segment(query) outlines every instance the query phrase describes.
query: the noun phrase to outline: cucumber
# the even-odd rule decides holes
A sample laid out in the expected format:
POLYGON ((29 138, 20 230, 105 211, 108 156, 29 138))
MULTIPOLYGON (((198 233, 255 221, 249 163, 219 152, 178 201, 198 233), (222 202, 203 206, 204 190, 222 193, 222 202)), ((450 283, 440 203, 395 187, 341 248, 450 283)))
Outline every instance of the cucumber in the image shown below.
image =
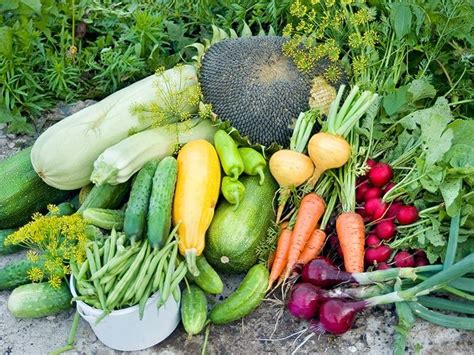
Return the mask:
POLYGON ((26 259, 22 259, 20 260, 12 262, 0 269, 0 290, 11 289, 24 284, 31 282, 27 276, 27 272, 33 267, 39 265, 26 259))
POLYGON ((57 211, 51 212, 51 211, 46 215, 53 216, 67 216, 71 215, 76 212, 76 210, 74 206, 71 202, 64 202, 57 205, 57 211))
POLYGON ((249 314, 260 305, 265 295, 268 284, 269 273, 267 268, 261 264, 257 264, 251 268, 239 286, 237 290, 232 293, 228 298, 214 307, 211 311, 209 317, 210 321, 214 324, 226 324, 242 318, 249 314))
POLYGON ((18 245, 5 245, 4 242, 7 237, 14 232, 15 232, 15 229, 8 229, 4 230, 0 230, 0 255, 7 255, 12 254, 22 249, 22 246, 18 245))
POLYGON ((82 215, 85 221, 93 225, 104 229, 111 230, 114 228, 117 230, 122 230, 124 223, 124 211, 118 210, 107 209, 97 208, 88 208, 83 211, 82 215))
POLYGON ((35 212, 44 212, 48 204, 56 204, 65 201, 72 192, 68 191, 59 190, 48 185, 40 178, 31 165, 30 156, 31 148, 27 148, 12 156, 0 162, 0 229, 4 229, 18 227, 29 221, 31 216, 35 212))
POLYGON ((268 168, 264 168, 264 184, 259 185, 260 176, 242 176, 241 181, 245 187, 245 193, 238 210, 234 211, 235 206, 223 200, 219 203, 211 224, 207 232, 204 253, 207 260, 216 270, 231 273, 247 272, 257 261, 257 249, 275 218, 273 206, 273 201, 278 185, 269 172, 268 168))
POLYGON ((153 177, 158 164, 158 161, 150 161, 139 171, 133 183, 125 214, 124 231, 127 237, 131 240, 140 240, 144 236, 146 224, 146 218, 148 211, 149 202, 152 186, 153 177))
POLYGON ((181 319, 185 330, 189 336, 199 334, 203 329, 206 323, 207 315, 207 301, 205 293, 197 286, 191 285, 185 288, 183 294, 181 301, 181 319))
POLYGON ((18 318, 37 318, 52 315, 71 308, 71 302, 72 296, 66 284, 64 283, 58 288, 53 288, 49 283, 46 282, 42 283, 36 283, 28 284, 15 288, 8 299, 8 309, 12 315, 18 318))
POLYGON ((124 182, 126 183, 115 185, 105 184, 93 186, 91 190, 82 204, 78 210, 78 212, 81 212, 88 208, 99 208, 114 209, 120 207, 126 196, 129 191, 130 186, 130 182, 124 182))
POLYGON ((163 159, 159 164, 153 178, 153 185, 149 203, 147 236, 150 243, 154 248, 162 247, 169 233, 171 225, 171 215, 173 199, 177 176, 178 164, 175 158, 170 156, 163 159))
POLYGON ((202 290, 208 294, 219 294, 223 292, 223 288, 224 286, 222 281, 218 274, 207 261, 203 255, 196 257, 196 264, 199 271, 200 272, 198 276, 194 276, 188 272, 186 277, 191 280, 199 286, 202 290))

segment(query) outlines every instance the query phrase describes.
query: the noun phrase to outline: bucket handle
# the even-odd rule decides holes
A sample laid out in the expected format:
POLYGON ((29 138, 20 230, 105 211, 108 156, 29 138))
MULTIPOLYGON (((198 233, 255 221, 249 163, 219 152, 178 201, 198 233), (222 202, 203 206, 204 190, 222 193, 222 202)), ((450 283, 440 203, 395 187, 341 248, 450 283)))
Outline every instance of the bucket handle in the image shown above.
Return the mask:
POLYGON ((81 317, 87 321, 88 323, 93 324, 96 322, 97 318, 98 317, 87 315, 86 315, 80 307, 77 307, 77 311, 81 317))

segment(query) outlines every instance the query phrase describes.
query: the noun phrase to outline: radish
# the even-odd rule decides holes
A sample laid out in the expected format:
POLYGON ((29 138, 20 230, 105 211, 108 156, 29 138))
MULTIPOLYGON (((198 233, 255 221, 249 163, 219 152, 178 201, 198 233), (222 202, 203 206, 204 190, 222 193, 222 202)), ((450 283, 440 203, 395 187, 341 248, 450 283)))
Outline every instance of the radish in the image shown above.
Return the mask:
POLYGON ((418 220, 418 211, 415 206, 407 205, 400 207, 396 215, 396 219, 400 224, 405 225, 411 224, 418 220))
POLYGON ((295 285, 292 289, 289 301, 287 306, 290 313, 295 317, 301 319, 310 319, 317 315, 321 302, 327 299, 330 296, 327 296, 327 291, 321 289, 309 283, 300 283, 295 285))
POLYGON ((381 242, 379 238, 374 234, 369 234, 366 239, 366 244, 368 247, 375 248, 379 246, 381 242))
POLYGON ((370 187, 368 181, 366 180, 356 187, 356 201, 360 203, 361 202, 365 201, 365 195, 367 191, 368 191, 370 187))
POLYGON ((381 162, 379 162, 374 165, 369 172, 368 175, 369 180, 372 185, 375 186, 381 187, 389 183, 393 176, 393 172, 391 168, 388 164, 381 162))
POLYGON ((387 261, 390 256, 391 252, 391 248, 385 245, 381 245, 376 248, 370 248, 366 250, 365 255, 365 260, 368 265, 372 265, 376 263, 385 262, 387 261))
POLYGON ((374 230, 375 234, 381 239, 385 240, 389 240, 395 236, 396 232, 397 232, 396 227, 392 220, 383 220, 377 224, 374 230))
POLYGON ((390 265, 385 262, 380 262, 382 263, 377 264, 376 269, 379 270, 383 270, 390 269, 391 267, 390 265))
POLYGON ((414 257, 407 251, 401 251, 396 254, 394 258, 394 262, 397 267, 413 267, 416 265, 414 257))
POLYGON ((399 210, 403 205, 401 202, 393 202, 388 208, 387 212, 385 216, 385 217, 390 218, 395 218, 399 210))
POLYGON ((368 159, 366 162, 367 165, 371 168, 377 164, 377 162, 376 161, 372 159, 368 159))
POLYGON ((382 189, 379 187, 371 187, 367 189, 364 195, 364 199, 366 202, 374 198, 380 198, 382 195, 382 189))
POLYGON ((368 216, 371 216, 378 215, 382 209, 384 212, 386 208, 386 204, 379 198, 375 198, 373 199, 367 200, 364 207, 366 212, 368 216))
POLYGON ((429 265, 429 260, 426 258, 419 258, 415 257, 415 265, 416 267, 420 266, 424 266, 429 265))
POLYGON ((389 182, 383 189, 383 195, 384 195, 396 186, 396 184, 392 182, 389 182))

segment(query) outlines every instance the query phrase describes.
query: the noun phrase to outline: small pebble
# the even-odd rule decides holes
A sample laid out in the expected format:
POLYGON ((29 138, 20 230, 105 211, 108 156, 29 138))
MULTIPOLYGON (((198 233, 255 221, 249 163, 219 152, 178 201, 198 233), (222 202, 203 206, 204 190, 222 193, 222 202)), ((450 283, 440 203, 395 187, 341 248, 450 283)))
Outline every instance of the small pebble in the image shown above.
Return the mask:
POLYGON ((355 353, 357 350, 358 349, 354 346, 350 346, 349 348, 348 346, 348 349, 351 353, 355 353))
POLYGON ((8 144, 9 149, 10 148, 14 148, 15 147, 15 143, 13 142, 12 142, 8 144))
POLYGON ((55 320, 57 318, 54 316, 48 316, 45 318, 49 321, 55 320))

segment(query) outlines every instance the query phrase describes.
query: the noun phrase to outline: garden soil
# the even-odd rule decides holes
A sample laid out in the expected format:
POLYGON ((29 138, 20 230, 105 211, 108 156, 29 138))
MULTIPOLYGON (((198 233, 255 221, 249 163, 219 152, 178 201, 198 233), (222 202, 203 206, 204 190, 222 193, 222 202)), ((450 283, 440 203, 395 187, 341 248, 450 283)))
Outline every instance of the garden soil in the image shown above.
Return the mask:
MULTIPOLYGON (((391 354, 394 331, 397 320, 392 306, 380 307, 366 311, 358 317, 353 330, 339 337, 311 333, 307 328, 307 324, 296 320, 283 310, 282 305, 276 300, 264 302, 254 313, 242 320, 226 326, 214 326, 210 328, 207 350, 208 354, 289 354, 305 341, 297 352, 304 354, 371 354, 376 355, 391 354)), ((7 309, 8 292, 2 291, 0 295, 0 354, 45 354, 65 345, 74 314, 73 310, 63 312, 57 315, 33 320, 19 320, 10 315, 7 309)), ((434 354, 474 354, 474 332, 461 331, 443 328, 418 319, 408 339, 407 353, 434 354)), ((188 338, 182 327, 178 327, 170 337, 155 347, 134 353, 139 354, 200 354, 204 341, 204 334, 188 338)), ((96 337, 87 323, 81 319, 76 338, 75 349, 67 354, 112 354, 117 353, 103 345, 96 337)), ((5 126, 0 126, 0 160, 5 158, 32 144, 34 137, 12 135, 5 133, 5 126)), ((86 106, 92 102, 80 102, 72 106, 61 105, 45 116, 45 120, 39 123, 39 131, 68 115, 86 106)), ((209 303, 218 301, 237 287, 242 276, 234 276, 226 281, 225 293, 209 303)), ((23 257, 22 253, 0 258, 0 267, 23 257)))

